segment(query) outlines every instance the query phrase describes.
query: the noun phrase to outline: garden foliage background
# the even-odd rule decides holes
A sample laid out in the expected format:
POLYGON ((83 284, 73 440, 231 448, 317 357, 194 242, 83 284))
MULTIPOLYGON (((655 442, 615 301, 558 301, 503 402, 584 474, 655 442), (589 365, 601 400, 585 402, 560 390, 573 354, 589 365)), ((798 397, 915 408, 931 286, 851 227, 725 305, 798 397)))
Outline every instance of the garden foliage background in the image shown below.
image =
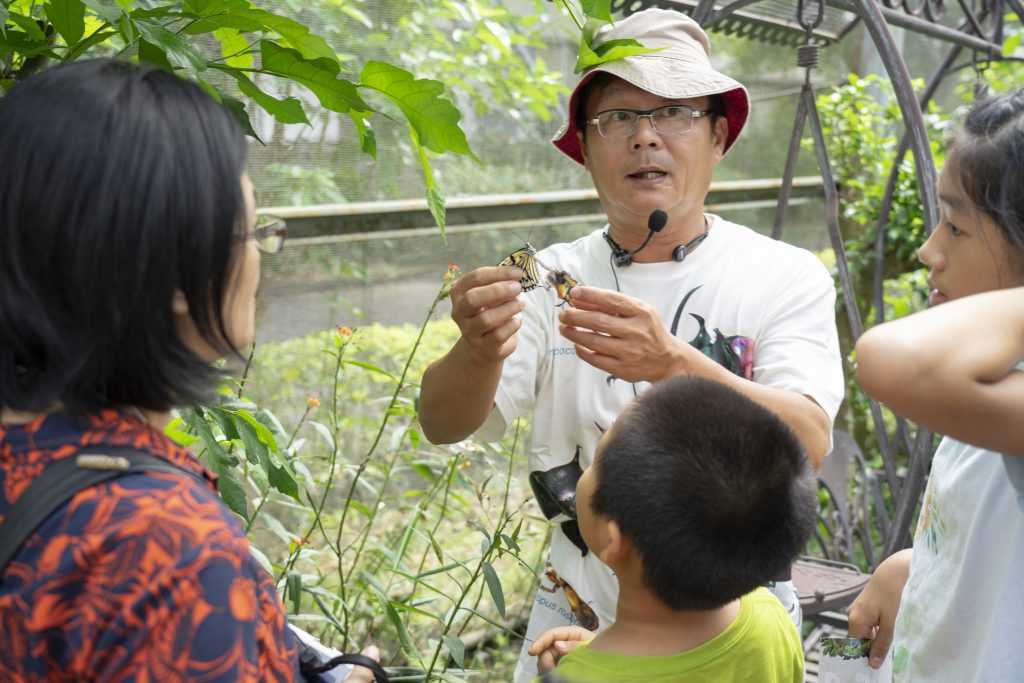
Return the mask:
MULTIPOLYGON (((455 237, 426 236, 290 249, 265 267, 266 291, 282 293, 278 307, 264 307, 259 345, 233 368, 241 379, 227 383, 217 404, 183 412, 170 431, 220 473, 221 494, 246 525, 256 556, 276 578, 291 619, 346 651, 373 640, 381 644, 387 664, 409 666, 406 680, 508 680, 532 594, 543 571, 548 529, 524 486, 526 421, 510 428, 501 442, 435 447, 424 441, 416 420, 417 383, 427 363, 447 350, 458 334, 447 316, 446 293, 458 270, 495 262, 524 239, 541 244, 577 236, 596 227, 585 223, 540 231, 498 230, 455 237), (301 295, 334 300, 331 323, 293 324, 282 308, 302 308, 301 295), (351 287, 388 287, 373 310, 354 304, 351 287), (403 297, 411 300, 398 325, 377 325, 403 297), (410 273, 418 277, 419 291, 408 294, 410 273)), ((0 88, 58 62, 105 54, 146 61, 195 80, 234 111, 251 133, 250 170, 263 206, 427 197, 440 231, 444 228, 444 196, 589 187, 585 172, 557 156, 546 141, 561 123, 560 113, 581 49, 581 24, 607 20, 608 0, 551 3, 544 0, 286 0, 254 3, 247 0, 0 0, 0 88)), ((831 48, 814 76, 831 155, 842 190, 843 227, 862 313, 869 321, 875 221, 900 131, 898 112, 869 45, 856 35, 831 48)), ((740 145, 719 169, 718 180, 780 176, 802 73, 791 50, 714 36, 716 64, 749 85, 756 112, 740 145)), ((924 280, 913 253, 924 234, 910 159, 903 162, 887 236, 885 317, 905 315, 924 304, 924 280)), ((979 75, 966 72, 944 89, 927 116, 937 161, 955 108, 970 100, 979 81, 1001 91, 1020 84, 1012 67, 996 64, 979 75)), ((852 383, 838 425, 856 436, 872 466, 881 466, 864 400, 852 383)), ((797 209, 786 238, 813 249, 831 264, 819 203, 797 209)), ((904 35, 904 52, 913 73, 924 73, 937 48, 926 40, 904 35)), ((738 209, 730 217, 767 231, 770 212, 738 209)), ((1020 49, 1020 26, 1008 16, 1007 54, 1020 49)), ((797 174, 814 175, 813 156, 805 152, 797 174)), ((852 340, 841 321, 847 355, 852 340)))

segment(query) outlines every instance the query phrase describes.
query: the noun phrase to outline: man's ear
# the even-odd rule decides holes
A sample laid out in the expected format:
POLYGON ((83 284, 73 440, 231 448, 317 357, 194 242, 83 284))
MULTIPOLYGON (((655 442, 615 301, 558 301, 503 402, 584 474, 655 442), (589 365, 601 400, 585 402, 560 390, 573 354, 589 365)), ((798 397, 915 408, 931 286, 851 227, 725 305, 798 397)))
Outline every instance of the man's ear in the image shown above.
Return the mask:
POLYGON ((175 289, 172 295, 172 313, 177 316, 187 316, 189 313, 189 308, 186 296, 181 290, 175 289))
POLYGON ((715 153, 715 163, 719 162, 724 157, 726 140, 728 140, 729 126, 727 117, 723 115, 715 117, 712 133, 713 146, 715 153))
POLYGON ((585 142, 585 137, 583 131, 578 129, 576 132, 576 134, 583 163, 584 167, 589 171, 587 152, 585 142))

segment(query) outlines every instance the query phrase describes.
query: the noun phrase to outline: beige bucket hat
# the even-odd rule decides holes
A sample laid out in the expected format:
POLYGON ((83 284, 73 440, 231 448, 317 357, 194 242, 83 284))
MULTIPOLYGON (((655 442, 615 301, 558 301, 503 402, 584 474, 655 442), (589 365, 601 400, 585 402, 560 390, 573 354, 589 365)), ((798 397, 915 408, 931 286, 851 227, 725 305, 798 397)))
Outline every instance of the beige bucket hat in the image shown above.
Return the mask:
POLYGON ((578 163, 583 164, 576 123, 580 91, 595 75, 602 72, 616 76, 652 94, 671 99, 677 99, 716 95, 722 95, 729 130, 724 150, 729 150, 741 132, 749 116, 750 102, 746 89, 737 81, 715 70, 710 63, 710 43, 705 31, 692 19, 679 11, 650 8, 600 28, 594 37, 594 48, 608 41, 631 38, 650 48, 662 48, 658 52, 628 57, 599 65, 586 71, 570 96, 567 121, 551 141, 557 148, 578 163))

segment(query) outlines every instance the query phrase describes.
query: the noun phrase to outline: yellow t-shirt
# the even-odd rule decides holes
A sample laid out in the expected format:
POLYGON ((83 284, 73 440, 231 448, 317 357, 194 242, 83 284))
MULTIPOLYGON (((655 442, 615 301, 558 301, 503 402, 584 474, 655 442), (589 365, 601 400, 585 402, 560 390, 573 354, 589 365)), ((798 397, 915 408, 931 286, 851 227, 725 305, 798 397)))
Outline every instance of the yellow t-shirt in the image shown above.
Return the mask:
POLYGON ((802 683, 804 665, 802 645, 797 630, 777 598, 764 588, 759 588, 741 599, 739 615, 725 631, 697 648, 672 656, 628 656, 593 650, 585 645, 578 647, 560 661, 555 673, 568 683, 754 683, 802 683))

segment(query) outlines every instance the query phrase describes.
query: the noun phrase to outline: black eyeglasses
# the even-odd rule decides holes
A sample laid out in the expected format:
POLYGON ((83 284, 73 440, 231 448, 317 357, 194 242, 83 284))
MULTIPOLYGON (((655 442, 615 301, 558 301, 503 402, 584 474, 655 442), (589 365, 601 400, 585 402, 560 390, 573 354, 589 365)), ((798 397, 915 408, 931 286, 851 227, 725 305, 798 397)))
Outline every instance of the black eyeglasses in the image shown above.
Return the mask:
POLYGON ((692 130, 693 120, 712 114, 710 110, 699 110, 686 105, 668 105, 649 110, 614 109, 601 112, 586 123, 596 125, 600 136, 610 138, 624 138, 635 134, 639 118, 648 118, 656 132, 664 134, 684 134, 692 130))
POLYGON ((254 239, 260 252, 271 254, 277 253, 282 249, 287 233, 287 228, 285 220, 273 215, 262 214, 257 217, 255 228, 246 235, 246 239, 254 239))

